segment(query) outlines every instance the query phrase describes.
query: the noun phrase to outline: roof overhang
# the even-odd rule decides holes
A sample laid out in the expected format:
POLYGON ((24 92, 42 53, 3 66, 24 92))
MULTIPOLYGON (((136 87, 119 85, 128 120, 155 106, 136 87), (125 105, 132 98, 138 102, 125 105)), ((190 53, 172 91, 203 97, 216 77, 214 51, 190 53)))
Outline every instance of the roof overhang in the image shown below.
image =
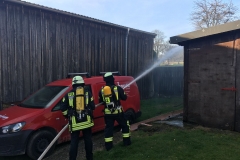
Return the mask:
POLYGON ((178 44, 191 40, 208 36, 214 35, 231 31, 238 30, 240 29, 240 20, 232 22, 231 22, 224 24, 211 27, 195 31, 179 35, 171 37, 169 42, 172 44, 178 44))

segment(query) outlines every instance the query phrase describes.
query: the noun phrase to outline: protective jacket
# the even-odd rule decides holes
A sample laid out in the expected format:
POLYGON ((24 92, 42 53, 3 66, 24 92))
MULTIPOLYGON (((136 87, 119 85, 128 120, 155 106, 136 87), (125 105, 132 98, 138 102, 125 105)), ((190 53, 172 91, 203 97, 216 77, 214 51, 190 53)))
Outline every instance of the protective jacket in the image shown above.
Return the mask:
POLYGON ((112 94, 112 98, 114 105, 110 108, 107 104, 108 98, 104 96, 103 89, 103 87, 99 93, 99 101, 100 103, 103 102, 105 107, 104 110, 103 109, 105 115, 115 115, 123 112, 123 108, 122 108, 120 100, 126 100, 127 98, 127 96, 122 88, 113 84, 107 83, 106 86, 109 86, 111 89, 112 94))
POLYGON ((82 130, 88 128, 92 127, 94 125, 93 118, 93 111, 95 108, 95 107, 92 94, 91 93, 85 86, 84 89, 84 110, 81 111, 81 113, 77 112, 76 107, 76 90, 77 86, 73 86, 73 89, 68 93, 65 96, 62 100, 61 110, 62 110, 63 115, 69 119, 69 127, 70 131, 82 130))
POLYGON ((108 151, 109 150, 113 147, 113 130, 114 122, 117 121, 120 126, 121 126, 122 130, 123 141, 124 145, 129 145, 131 144, 130 135, 130 127, 129 123, 124 114, 123 109, 121 105, 120 100, 126 100, 127 98, 127 96, 122 88, 118 86, 114 85, 114 83, 106 83, 106 86, 108 86, 111 88, 112 98, 114 105, 115 108, 112 108, 108 107, 107 103, 109 103, 108 94, 103 94, 105 87, 102 88, 99 92, 99 102, 104 102, 104 105, 105 107, 103 111, 104 111, 105 128, 104 133, 105 131, 105 139, 104 137, 105 143, 105 147, 108 151))

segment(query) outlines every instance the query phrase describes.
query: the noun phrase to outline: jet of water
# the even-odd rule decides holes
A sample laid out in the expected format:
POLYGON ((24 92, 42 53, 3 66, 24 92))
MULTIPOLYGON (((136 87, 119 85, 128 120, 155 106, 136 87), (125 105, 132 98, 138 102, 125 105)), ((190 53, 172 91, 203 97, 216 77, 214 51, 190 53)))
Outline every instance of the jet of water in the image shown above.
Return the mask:
POLYGON ((148 69, 146 70, 136 78, 128 84, 125 86, 123 87, 125 88, 129 86, 133 83, 137 81, 138 80, 143 77, 151 71, 156 67, 158 66, 165 61, 174 55, 178 53, 183 52, 183 47, 179 46, 175 47, 166 52, 162 58, 161 58, 148 69))

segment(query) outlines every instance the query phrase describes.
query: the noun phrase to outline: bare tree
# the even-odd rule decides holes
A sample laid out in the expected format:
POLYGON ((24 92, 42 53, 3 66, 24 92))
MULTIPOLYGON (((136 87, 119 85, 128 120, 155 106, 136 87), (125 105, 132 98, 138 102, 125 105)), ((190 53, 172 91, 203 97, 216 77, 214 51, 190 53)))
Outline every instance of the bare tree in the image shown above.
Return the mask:
POLYGON ((197 0, 193 3, 195 3, 194 10, 191 14, 190 16, 194 26, 197 29, 207 28, 213 26, 226 23, 238 19, 237 15, 238 8, 235 6, 233 4, 231 0, 227 3, 226 2, 222 2, 222 0, 197 0))
POLYGON ((155 53, 156 53, 158 57, 161 57, 171 46, 171 44, 167 41, 165 41, 165 37, 166 38, 164 34, 164 33, 158 30, 153 30, 155 31, 151 31, 156 34, 156 36, 154 40, 154 45, 153 49, 155 53))

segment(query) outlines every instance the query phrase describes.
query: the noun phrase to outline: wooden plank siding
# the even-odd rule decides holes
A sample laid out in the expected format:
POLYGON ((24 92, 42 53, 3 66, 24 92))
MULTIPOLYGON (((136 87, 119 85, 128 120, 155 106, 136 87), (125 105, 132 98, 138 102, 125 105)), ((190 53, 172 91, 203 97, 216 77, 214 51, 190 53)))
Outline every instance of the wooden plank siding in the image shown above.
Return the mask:
POLYGON ((183 96, 183 87, 184 89, 183 83, 184 71, 183 66, 175 66, 177 67, 171 66, 167 66, 163 67, 159 67, 155 68, 153 74, 155 94, 157 94, 161 96, 183 96))
MULTIPOLYGON (((9 102, 19 101, 42 87, 48 83, 55 80, 65 78, 69 72, 88 72, 92 75, 98 75, 100 71, 120 71, 121 75, 125 73, 125 57, 126 37, 127 31, 126 29, 76 17, 48 11, 47 10, 16 4, 13 2, 0 3, 0 82, 0 101, 9 102)), ((128 38, 128 51, 127 64, 128 62, 127 74, 136 77, 144 70, 144 67, 152 64, 153 35, 134 30, 130 30, 128 38)), ((149 93, 144 91, 144 85, 150 81, 149 75, 137 81, 142 99, 148 97, 149 93)))

